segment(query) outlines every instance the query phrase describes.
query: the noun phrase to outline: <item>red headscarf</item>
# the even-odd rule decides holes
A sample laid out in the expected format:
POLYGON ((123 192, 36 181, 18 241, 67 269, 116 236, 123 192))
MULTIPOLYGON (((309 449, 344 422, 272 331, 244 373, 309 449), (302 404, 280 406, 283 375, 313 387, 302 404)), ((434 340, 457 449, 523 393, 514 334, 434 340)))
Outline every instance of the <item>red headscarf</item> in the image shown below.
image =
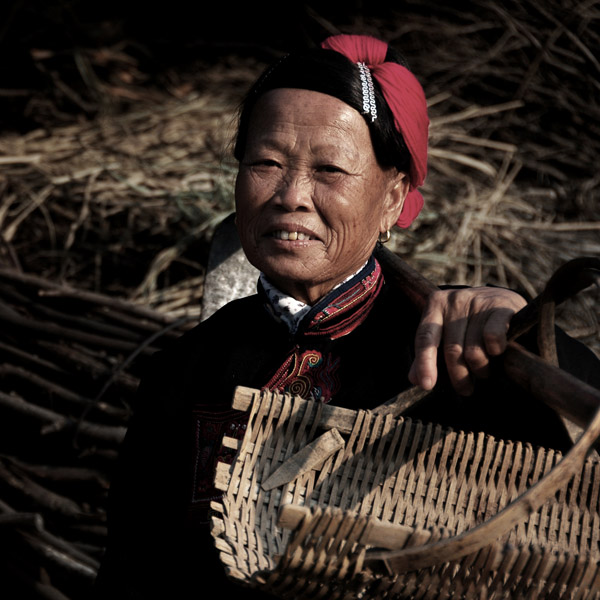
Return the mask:
POLYGON ((409 226, 419 213, 423 205, 423 198, 417 188, 424 183, 427 170, 427 147, 429 122, 425 95, 423 89, 413 74, 403 66, 393 62, 385 62, 388 45, 384 42, 370 36, 354 35, 338 35, 327 38, 322 44, 322 48, 336 51, 345 56, 354 63, 365 63, 378 83, 385 99, 393 115, 396 128, 403 136, 411 157, 409 177, 410 186, 402 212, 397 222, 397 226, 405 228, 409 226))

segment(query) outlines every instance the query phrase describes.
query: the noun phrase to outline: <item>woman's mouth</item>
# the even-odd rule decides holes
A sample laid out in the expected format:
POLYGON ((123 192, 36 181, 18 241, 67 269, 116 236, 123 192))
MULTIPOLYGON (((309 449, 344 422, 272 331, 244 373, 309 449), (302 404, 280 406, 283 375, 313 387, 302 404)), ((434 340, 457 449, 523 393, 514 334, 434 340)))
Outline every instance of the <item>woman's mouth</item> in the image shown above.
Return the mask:
POLYGON ((271 236, 275 238, 280 240, 299 241, 311 240, 315 239, 308 234, 301 232, 295 231, 291 231, 277 230, 272 232, 271 236))

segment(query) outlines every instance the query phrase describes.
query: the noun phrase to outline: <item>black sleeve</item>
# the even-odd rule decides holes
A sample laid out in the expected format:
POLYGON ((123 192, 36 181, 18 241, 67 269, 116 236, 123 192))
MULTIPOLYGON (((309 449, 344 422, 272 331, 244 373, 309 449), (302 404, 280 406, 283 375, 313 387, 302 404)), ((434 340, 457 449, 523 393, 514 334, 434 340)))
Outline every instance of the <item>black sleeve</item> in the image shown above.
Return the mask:
POLYGON ((113 600, 158 597, 174 597, 164 589, 169 578, 167 574, 172 573, 183 551, 182 539, 185 492, 183 487, 188 480, 186 456, 189 456, 185 414, 177 398, 172 397, 170 387, 170 365, 157 358, 150 363, 147 376, 143 378, 138 394, 134 413, 121 449, 116 469, 112 476, 108 507, 108 535, 107 548, 96 583, 96 597, 113 600))

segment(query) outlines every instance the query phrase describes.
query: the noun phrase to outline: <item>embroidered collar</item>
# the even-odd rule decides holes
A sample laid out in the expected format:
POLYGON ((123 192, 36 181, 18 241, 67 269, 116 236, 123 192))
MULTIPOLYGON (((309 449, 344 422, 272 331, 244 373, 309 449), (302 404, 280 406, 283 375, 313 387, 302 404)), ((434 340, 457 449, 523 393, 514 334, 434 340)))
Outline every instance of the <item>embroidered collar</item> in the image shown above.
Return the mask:
POLYGON ((266 307, 276 320, 285 323, 291 333, 310 336, 323 335, 335 339, 349 333, 365 319, 383 283, 380 265, 372 256, 365 266, 342 282, 313 306, 307 305, 283 293, 270 283, 262 273, 259 279, 259 292, 261 289, 266 298, 266 307))

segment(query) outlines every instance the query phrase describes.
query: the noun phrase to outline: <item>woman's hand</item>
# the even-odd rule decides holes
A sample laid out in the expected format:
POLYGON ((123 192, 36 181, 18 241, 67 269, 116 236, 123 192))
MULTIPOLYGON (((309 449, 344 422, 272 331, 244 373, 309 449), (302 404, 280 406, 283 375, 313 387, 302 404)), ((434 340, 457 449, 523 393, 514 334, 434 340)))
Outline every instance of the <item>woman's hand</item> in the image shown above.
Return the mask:
POLYGON ((473 378, 483 378, 488 375, 490 358, 503 353, 507 343, 506 335, 511 317, 527 303, 518 293, 501 288, 480 287, 436 291, 432 294, 424 311, 416 334, 415 347, 416 356, 409 373, 409 380, 427 391, 435 386, 437 378, 437 360, 438 348, 442 345, 445 361, 452 385, 460 395, 470 395, 473 391, 473 378))

